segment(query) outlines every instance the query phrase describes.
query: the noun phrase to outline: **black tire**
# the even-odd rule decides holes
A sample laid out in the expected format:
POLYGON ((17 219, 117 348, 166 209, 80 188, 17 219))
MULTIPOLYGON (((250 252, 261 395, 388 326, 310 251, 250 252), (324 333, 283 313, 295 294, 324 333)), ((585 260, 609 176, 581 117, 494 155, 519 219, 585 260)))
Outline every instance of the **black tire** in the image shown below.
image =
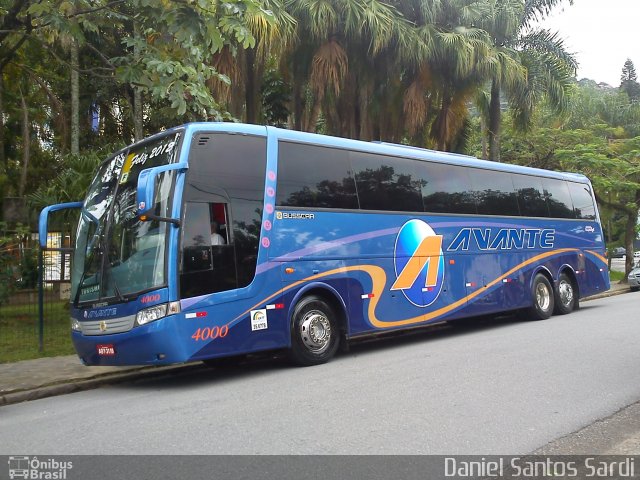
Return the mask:
POLYGON ((533 304, 528 311, 529 317, 534 320, 544 320, 550 318, 554 310, 554 291, 549 281, 545 275, 541 274, 537 274, 533 279, 531 295, 532 293, 533 304))
POLYGON ((558 280, 558 284, 555 290, 555 313, 564 315, 572 312, 576 307, 578 302, 576 285, 567 274, 562 273, 558 280))
POLYGON ((630 286, 630 291, 634 292, 638 292, 636 291, 640 290, 640 287, 636 286, 632 286, 631 288, 630 286))
POLYGON ((340 333, 336 315, 332 308, 320 297, 313 295, 302 298, 296 306, 292 315, 291 330, 291 342, 290 357, 293 362, 302 366, 309 366, 325 363, 333 357, 340 345, 340 333))

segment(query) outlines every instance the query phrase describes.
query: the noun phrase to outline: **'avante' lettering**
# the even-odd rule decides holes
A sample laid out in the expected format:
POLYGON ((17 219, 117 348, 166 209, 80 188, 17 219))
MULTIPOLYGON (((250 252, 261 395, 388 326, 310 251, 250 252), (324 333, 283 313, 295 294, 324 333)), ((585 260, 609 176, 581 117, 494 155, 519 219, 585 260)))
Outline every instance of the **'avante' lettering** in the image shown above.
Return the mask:
POLYGON ((464 228, 458 234, 448 247, 447 251, 468 250, 472 247, 481 250, 500 250, 523 249, 533 249, 537 248, 548 249, 553 248, 555 237, 555 230, 551 229, 537 229, 533 228, 517 229, 500 229, 492 236, 491 229, 473 228, 464 228))

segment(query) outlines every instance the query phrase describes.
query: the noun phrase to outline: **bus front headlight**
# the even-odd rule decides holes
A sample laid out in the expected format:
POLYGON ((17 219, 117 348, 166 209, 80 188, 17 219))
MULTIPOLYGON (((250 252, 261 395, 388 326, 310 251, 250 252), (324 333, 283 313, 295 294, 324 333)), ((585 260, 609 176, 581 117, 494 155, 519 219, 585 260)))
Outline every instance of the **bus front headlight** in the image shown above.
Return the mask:
POLYGON ((161 319, 168 315, 179 313, 180 309, 180 305, 179 302, 172 302, 168 303, 160 304, 147 308, 138 312, 136 316, 136 325, 139 326, 161 319))
POLYGON ((76 319, 75 318, 71 318, 71 327, 72 331, 76 331, 80 332, 82 330, 80 322, 76 319))

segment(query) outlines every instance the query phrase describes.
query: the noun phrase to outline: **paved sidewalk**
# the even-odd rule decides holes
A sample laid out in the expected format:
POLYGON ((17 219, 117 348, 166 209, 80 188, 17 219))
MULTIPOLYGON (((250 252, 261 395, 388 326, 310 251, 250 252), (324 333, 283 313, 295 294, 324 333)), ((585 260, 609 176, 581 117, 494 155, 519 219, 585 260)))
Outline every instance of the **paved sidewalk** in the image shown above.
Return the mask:
POLYGON ((196 367, 201 369, 201 364, 185 364, 159 367, 155 366, 115 367, 84 366, 76 355, 50 357, 4 364, 0 364, 0 406, 95 388, 105 384, 122 382, 139 378, 183 372, 196 367))
MULTIPOLYGON (((162 367, 148 366, 126 367, 89 367, 82 365, 77 356, 51 357, 4 364, 0 364, 0 406, 57 395, 95 388, 101 385, 133 380, 138 378, 181 373, 191 369, 204 368, 201 363, 196 363, 162 367)), ((611 290, 584 300, 604 297, 629 292, 629 286, 616 283, 611 285, 611 290)))

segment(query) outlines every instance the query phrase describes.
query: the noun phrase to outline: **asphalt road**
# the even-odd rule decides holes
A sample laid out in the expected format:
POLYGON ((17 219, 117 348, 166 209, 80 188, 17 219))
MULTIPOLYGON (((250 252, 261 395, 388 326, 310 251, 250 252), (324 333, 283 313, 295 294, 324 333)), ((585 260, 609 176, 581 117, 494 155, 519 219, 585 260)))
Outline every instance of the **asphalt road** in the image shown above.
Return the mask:
POLYGON ((277 360, 258 361, 231 370, 198 372, 178 377, 121 384, 58 397, 54 397, 0 408, 0 454, 177 454, 525 454, 640 400, 640 324, 637 313, 638 295, 630 294, 586 302, 580 311, 539 322, 496 319, 468 327, 439 327, 415 334, 358 345, 322 367, 296 368, 277 360))

